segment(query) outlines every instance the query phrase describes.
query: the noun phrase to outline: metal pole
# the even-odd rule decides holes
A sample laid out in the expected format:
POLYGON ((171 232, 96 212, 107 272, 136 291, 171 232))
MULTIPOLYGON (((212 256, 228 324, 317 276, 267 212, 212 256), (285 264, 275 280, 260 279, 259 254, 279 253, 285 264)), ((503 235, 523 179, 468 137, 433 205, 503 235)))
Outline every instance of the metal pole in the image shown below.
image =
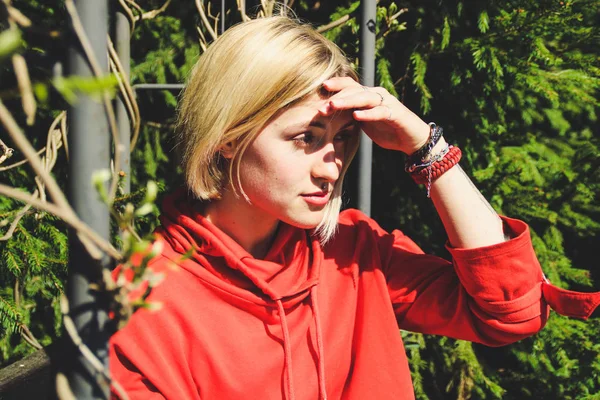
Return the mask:
MULTIPOLYGON (((125 105, 121 98, 117 98, 116 115, 119 134, 119 148, 121 163, 121 170, 124 174, 122 181, 122 187, 125 193, 129 193, 131 188, 130 144, 130 122, 125 105)), ((116 11, 115 26, 115 41, 116 51, 123 67, 125 75, 123 79, 129 81, 130 73, 130 25, 129 21, 121 6, 116 11)))
MULTIPOLYGON (((361 22, 360 29, 361 33, 360 46, 360 66, 361 70, 362 84, 366 86, 374 86, 375 82, 375 73, 376 7, 376 0, 361 0, 361 22)), ((358 208, 367 215, 371 214, 372 167, 372 140, 363 132, 361 135, 361 144, 358 151, 358 208)))
MULTIPOLYGON (((106 114, 103 104, 79 92, 78 102, 69 110, 69 144, 70 148, 69 199, 79 217, 89 226, 103 237, 109 240, 109 211, 101 201, 91 182, 92 172, 109 167, 110 141, 106 114)), ((95 260, 87 253, 75 232, 71 230, 70 235, 69 279, 66 290, 70 305, 71 315, 82 340, 104 365, 108 365, 107 343, 111 333, 108 328, 106 302, 90 289, 90 283, 99 281, 102 269, 110 266, 109 258, 105 255, 99 260, 95 260)), ((108 19, 108 0, 78 0, 75 6, 99 64, 105 74, 108 70, 107 47, 108 19)), ((108 397, 108 387, 100 387, 96 384, 95 373, 88 362, 74 347, 64 332, 65 342, 64 370, 75 397, 79 399, 104 399, 108 397)), ((70 74, 87 78, 93 76, 92 71, 77 39, 73 37, 68 56, 70 74)))
POLYGON ((131 86, 135 94, 139 90, 181 90, 184 88, 184 84, 152 84, 147 83, 145 84, 138 84, 131 86))
POLYGON ((223 34, 225 31, 225 15, 226 11, 225 0, 221 0, 221 25, 221 32, 219 33, 223 34))

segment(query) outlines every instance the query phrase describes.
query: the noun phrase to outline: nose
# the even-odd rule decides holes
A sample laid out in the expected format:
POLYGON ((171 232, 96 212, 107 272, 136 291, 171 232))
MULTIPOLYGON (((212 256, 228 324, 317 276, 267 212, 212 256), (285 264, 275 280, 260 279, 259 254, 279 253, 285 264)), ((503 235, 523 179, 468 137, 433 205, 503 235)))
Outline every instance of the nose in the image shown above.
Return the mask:
POLYGON ((320 151, 314 153, 315 157, 312 170, 312 174, 313 178, 330 182, 335 182, 339 178, 342 167, 342 155, 337 152, 333 143, 329 143, 320 149, 320 151))

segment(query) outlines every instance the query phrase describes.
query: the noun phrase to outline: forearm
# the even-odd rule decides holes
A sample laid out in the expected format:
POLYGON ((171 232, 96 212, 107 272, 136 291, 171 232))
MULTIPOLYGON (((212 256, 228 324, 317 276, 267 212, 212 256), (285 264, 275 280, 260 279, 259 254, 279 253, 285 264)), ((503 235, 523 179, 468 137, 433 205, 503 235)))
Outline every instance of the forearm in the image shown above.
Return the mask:
MULTIPOLYGON (((495 244, 505 241, 502 222, 498 215, 460 167, 456 165, 433 182, 431 186, 431 197, 445 228, 451 245, 458 248, 470 248, 481 247, 495 244)), ((445 144, 439 143, 437 147, 445 144)))

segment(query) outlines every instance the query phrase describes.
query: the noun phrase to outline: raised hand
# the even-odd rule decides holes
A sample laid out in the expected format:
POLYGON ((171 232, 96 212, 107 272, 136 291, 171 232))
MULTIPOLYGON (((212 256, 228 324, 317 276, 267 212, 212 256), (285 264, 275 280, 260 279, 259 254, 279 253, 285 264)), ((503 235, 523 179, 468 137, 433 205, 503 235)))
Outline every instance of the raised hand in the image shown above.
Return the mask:
POLYGON ((369 87, 363 86, 349 77, 336 77, 323 82, 324 89, 333 93, 328 102, 318 111, 323 115, 333 115, 336 111, 353 109, 353 118, 361 123, 361 128, 374 142, 383 148, 402 151, 407 154, 411 154, 423 146, 428 140, 430 129, 429 125, 407 108, 384 88, 380 87, 369 87))

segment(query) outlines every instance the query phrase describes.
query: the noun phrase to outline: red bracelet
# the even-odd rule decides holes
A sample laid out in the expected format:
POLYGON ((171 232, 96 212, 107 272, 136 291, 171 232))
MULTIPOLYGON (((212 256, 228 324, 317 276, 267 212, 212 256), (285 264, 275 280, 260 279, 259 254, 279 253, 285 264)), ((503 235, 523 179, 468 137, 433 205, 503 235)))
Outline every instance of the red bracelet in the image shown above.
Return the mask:
POLYGON ((418 184, 429 184, 438 178, 459 162, 462 156, 461 150, 457 147, 453 145, 443 159, 427 167, 421 169, 410 174, 414 181, 418 184))

